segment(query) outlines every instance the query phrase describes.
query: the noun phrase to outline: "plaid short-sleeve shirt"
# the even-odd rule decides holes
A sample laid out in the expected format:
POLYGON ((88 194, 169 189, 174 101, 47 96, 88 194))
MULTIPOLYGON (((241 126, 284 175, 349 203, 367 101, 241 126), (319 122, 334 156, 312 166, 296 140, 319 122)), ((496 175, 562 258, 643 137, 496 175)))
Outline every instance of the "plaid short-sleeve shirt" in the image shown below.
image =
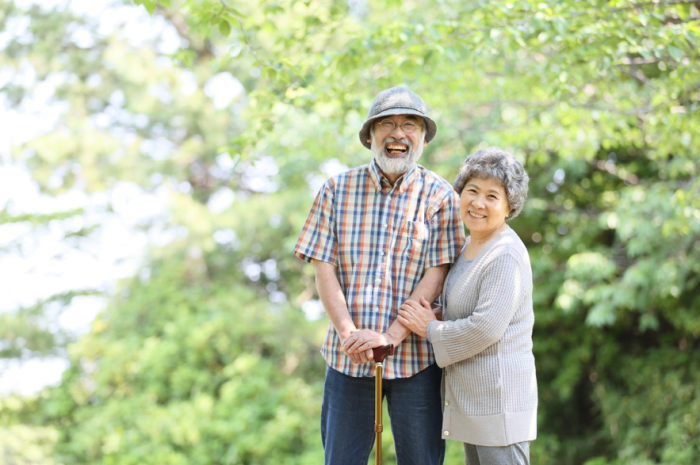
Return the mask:
MULTIPOLYGON (((420 165, 415 165, 392 186, 374 162, 332 177, 320 189, 294 249, 296 255, 306 261, 317 260, 330 263, 337 267, 340 284, 345 293, 349 312, 357 328, 385 332, 396 318, 399 307, 410 295, 423 276, 426 268, 454 262, 465 241, 464 231, 459 214, 459 199, 449 183, 420 165)), ((396 349, 395 355, 385 359, 385 375, 387 379, 409 377, 435 363, 431 345, 427 340, 412 333, 396 349)), ((353 377, 373 376, 372 363, 355 364, 342 352, 340 337, 330 323, 321 352, 331 368, 353 377)))

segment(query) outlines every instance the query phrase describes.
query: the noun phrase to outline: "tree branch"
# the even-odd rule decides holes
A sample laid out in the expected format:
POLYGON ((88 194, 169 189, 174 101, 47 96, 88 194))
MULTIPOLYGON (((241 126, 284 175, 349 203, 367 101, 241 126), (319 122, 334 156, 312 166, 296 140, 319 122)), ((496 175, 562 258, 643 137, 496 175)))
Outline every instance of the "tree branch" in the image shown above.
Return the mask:
POLYGON ((665 90, 660 89, 651 82, 642 72, 638 70, 633 63, 630 70, 625 69, 624 65, 616 65, 615 67, 617 68, 625 74, 631 77, 636 80, 640 83, 651 88, 660 93, 665 94, 665 90))
POLYGON ((159 6, 158 7, 159 13, 171 23, 181 37, 187 40, 189 44, 188 48, 196 53, 198 58, 201 60, 214 58, 215 55, 208 40, 204 40, 203 46, 199 47, 195 46, 196 41, 191 36, 189 27, 184 19, 181 15, 175 14, 168 10, 159 6))

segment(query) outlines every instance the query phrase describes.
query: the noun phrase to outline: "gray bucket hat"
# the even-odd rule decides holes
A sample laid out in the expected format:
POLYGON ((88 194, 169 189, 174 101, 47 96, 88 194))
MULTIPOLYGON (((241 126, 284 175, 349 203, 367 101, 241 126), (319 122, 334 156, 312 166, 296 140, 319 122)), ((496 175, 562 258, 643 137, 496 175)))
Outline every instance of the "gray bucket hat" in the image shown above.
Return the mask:
POLYGON ((426 129, 425 142, 429 142, 433 139, 437 132, 437 123, 427 115, 427 108, 420 96, 405 87, 401 86, 387 89, 379 93, 372 104, 365 122, 359 134, 360 141, 366 148, 371 149, 371 144, 367 142, 370 136, 370 130, 371 126, 375 120, 386 116, 407 114, 416 115, 422 117, 426 124, 426 129))

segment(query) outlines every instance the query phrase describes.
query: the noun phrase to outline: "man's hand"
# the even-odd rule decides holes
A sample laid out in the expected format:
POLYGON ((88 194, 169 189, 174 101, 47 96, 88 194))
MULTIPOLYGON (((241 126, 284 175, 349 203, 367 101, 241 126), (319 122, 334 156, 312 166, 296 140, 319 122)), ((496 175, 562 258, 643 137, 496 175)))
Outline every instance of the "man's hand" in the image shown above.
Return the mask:
POLYGON ((366 329, 351 332, 347 338, 343 340, 342 347, 344 353, 349 356, 354 363, 365 363, 373 360, 373 354, 372 349, 376 347, 387 345, 392 343, 386 334, 366 329))

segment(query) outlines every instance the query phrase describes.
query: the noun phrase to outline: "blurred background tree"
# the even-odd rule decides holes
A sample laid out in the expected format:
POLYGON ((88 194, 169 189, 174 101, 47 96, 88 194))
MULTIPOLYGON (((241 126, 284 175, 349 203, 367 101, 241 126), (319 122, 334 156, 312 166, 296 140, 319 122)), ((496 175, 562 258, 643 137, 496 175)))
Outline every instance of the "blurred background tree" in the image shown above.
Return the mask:
MULTIPOLYGON (((358 144, 357 132, 377 91, 403 83, 424 97, 439 125, 438 137, 426 148, 421 163, 451 181, 466 156, 482 146, 498 145, 517 155, 531 175, 530 196, 523 214, 511 224, 528 246, 535 274, 535 346, 540 394, 539 438, 532 445, 532 464, 692 464, 700 457, 699 351, 700 193, 698 174, 700 76, 697 45, 700 32, 698 2, 561 1, 547 2, 299 0, 250 2, 168 1, 105 2, 107 11, 100 16, 81 15, 64 3, 0 2, 0 95, 6 109, 24 108, 42 92, 58 112, 53 126, 25 142, 14 144, 2 163, 24 167, 44 195, 58 198, 77 191, 86 199, 80 207, 42 214, 4 205, 1 226, 11 238, 0 252, 10 256, 47 231, 60 230, 68 248, 95 248, 95 237, 112 228, 111 218, 125 218, 141 249, 138 271, 112 288, 77 287, 0 314, 1 357, 18 358, 67 353, 69 365, 60 384, 32 396, 6 396, 0 408, 0 444, 5 463, 206 464, 319 463, 322 456, 318 423, 324 362, 317 353, 327 321, 319 311, 311 267, 294 258, 291 249, 321 181, 340 170, 368 162, 371 154, 358 144), (55 326, 56 312, 84 294, 106 295, 107 304, 85 336, 70 336, 55 326), (126 20, 146 11, 153 15, 135 27, 126 20)), ((449 440, 447 463, 461 463, 461 449, 449 440)), ((393 461, 388 433, 386 464, 393 461)))

